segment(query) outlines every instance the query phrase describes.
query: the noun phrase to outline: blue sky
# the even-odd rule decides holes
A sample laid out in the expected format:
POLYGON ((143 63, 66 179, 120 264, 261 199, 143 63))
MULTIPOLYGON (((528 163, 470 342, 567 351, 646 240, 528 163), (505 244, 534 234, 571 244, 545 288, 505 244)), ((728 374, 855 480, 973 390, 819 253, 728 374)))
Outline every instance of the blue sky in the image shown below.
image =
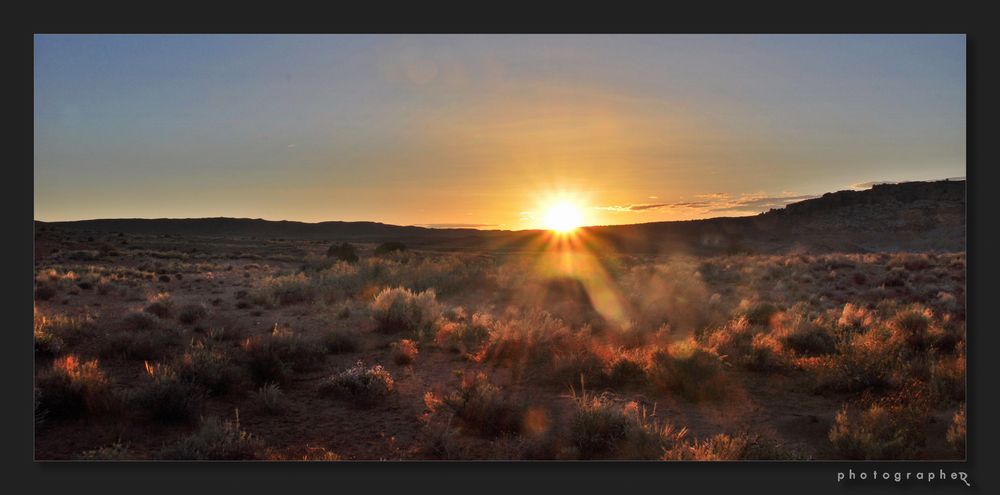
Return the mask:
POLYGON ((877 36, 549 35, 415 35, 231 36, 37 35, 35 41, 35 217, 41 220, 122 217, 185 217, 228 216, 311 221, 364 220, 427 225, 464 224, 506 228, 534 228, 546 201, 568 196, 584 210, 587 223, 628 223, 753 213, 791 200, 871 181, 928 180, 965 175, 966 60, 964 35, 877 36))

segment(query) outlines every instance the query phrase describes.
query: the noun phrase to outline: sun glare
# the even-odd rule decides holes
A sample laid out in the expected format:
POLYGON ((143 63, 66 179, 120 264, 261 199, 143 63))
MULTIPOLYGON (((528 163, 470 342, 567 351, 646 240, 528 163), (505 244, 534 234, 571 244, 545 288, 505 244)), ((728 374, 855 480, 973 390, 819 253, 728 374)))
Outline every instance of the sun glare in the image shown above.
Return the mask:
POLYGON ((582 225, 582 216, 580 210, 572 204, 566 203, 559 203, 551 206, 546 212, 544 218, 544 224, 547 229, 562 233, 570 233, 582 225))

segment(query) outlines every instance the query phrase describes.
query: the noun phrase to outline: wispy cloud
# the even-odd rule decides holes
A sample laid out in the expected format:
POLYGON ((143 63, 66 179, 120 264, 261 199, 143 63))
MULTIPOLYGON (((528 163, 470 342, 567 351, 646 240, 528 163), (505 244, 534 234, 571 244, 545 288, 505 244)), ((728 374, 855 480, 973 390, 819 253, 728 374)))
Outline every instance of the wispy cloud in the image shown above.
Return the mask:
MULTIPOLYGON (((895 184, 899 184, 907 181, 870 181, 850 185, 851 189, 860 190, 868 189, 876 185, 895 184)), ((957 177, 951 177, 939 180, 952 181, 962 181, 966 180, 966 176, 959 176, 957 177)))
POLYGON ((763 194, 746 194, 742 195, 738 198, 732 199, 727 198, 721 199, 716 204, 710 211, 720 212, 725 211, 764 211, 773 208, 781 208, 788 204, 818 197, 815 195, 797 195, 792 193, 784 195, 770 196, 763 194))
POLYGON ((852 184, 851 187, 852 189, 861 190, 868 189, 876 185, 891 184, 896 184, 896 181, 871 181, 867 182, 852 184))
POLYGON ((765 193, 745 194, 735 197, 725 193, 713 193, 695 196, 701 200, 667 203, 640 203, 634 204, 598 206, 594 208, 607 211, 640 213, 649 211, 678 210, 694 211, 703 213, 720 212, 758 212, 773 208, 780 208, 790 203, 818 197, 814 195, 801 195, 793 193, 783 193, 779 195, 770 195, 765 193))
POLYGON ((449 228, 476 228, 497 227, 501 224, 489 224, 467 223, 434 223, 430 224, 419 224, 415 226, 431 228, 440 228, 444 229, 449 228))

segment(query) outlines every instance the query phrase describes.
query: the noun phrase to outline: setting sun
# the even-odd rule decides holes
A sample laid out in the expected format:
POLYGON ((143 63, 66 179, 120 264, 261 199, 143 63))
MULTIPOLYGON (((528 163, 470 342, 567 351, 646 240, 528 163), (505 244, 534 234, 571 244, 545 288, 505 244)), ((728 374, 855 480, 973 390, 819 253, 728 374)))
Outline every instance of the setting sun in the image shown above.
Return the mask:
POLYGON ((579 209, 573 205, 568 203, 560 203, 552 206, 546 211, 544 218, 544 226, 548 229, 563 233, 570 232, 581 226, 582 220, 582 216, 579 209))

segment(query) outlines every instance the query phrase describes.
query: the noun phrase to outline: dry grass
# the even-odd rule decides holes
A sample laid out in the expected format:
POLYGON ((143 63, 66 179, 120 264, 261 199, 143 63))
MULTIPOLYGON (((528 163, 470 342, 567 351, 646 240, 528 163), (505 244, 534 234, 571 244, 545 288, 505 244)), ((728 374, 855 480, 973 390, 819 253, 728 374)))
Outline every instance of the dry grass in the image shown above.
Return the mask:
POLYGON ((376 245, 356 244, 356 262, 326 257, 329 242, 256 239, 203 239, 130 235, 112 240, 119 254, 103 248, 90 254, 85 241, 68 235, 59 254, 40 260, 35 275, 34 341, 39 452, 41 457, 100 459, 139 458, 229 459, 258 458, 662 459, 711 460, 819 458, 854 459, 963 458, 965 441, 966 360, 965 255, 960 253, 730 255, 711 257, 601 255, 568 257, 575 264, 595 263, 600 270, 567 269, 561 254, 437 253, 414 247, 375 254, 376 245), (199 417, 244 408, 258 438, 246 436, 239 425, 199 417), (152 439, 102 437, 120 420, 144 429, 152 439), (280 427, 282 415, 316 425, 290 433, 280 427), (952 417, 948 431, 928 427, 929 417, 952 417), (74 436, 73 450, 64 447, 56 431, 74 436), (96 426, 92 429, 70 427, 78 418, 96 426), (394 372, 357 362, 397 365, 394 372), (583 382, 589 391, 565 394, 583 382))

